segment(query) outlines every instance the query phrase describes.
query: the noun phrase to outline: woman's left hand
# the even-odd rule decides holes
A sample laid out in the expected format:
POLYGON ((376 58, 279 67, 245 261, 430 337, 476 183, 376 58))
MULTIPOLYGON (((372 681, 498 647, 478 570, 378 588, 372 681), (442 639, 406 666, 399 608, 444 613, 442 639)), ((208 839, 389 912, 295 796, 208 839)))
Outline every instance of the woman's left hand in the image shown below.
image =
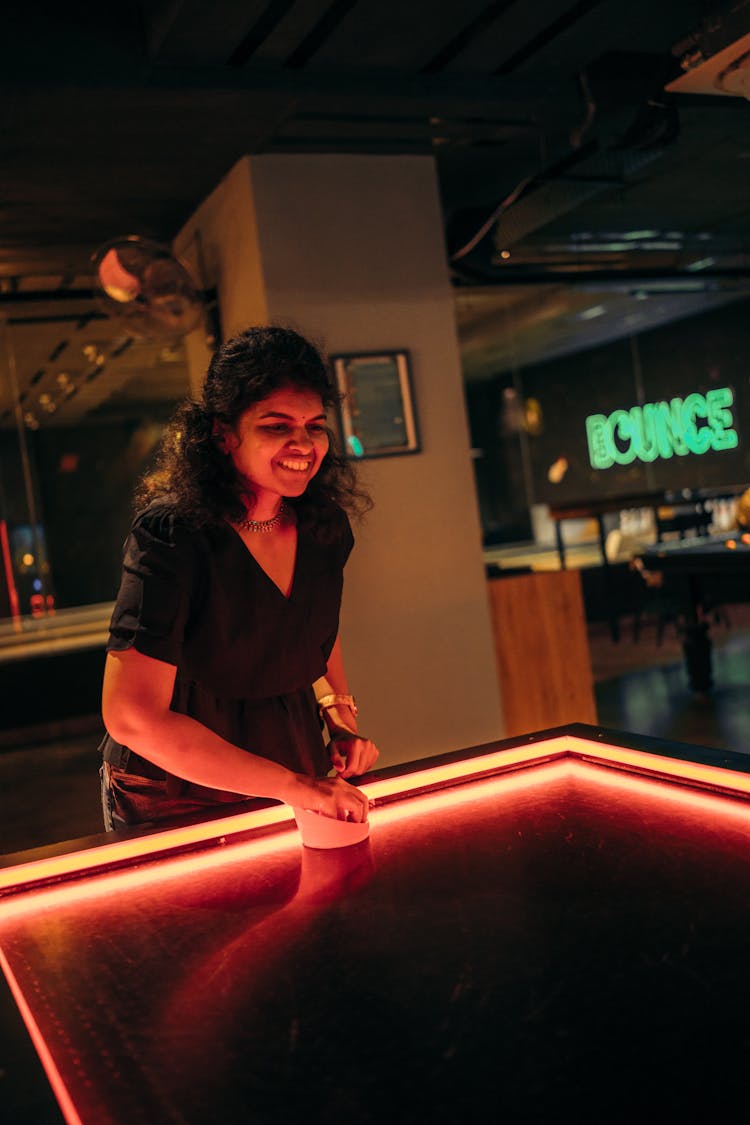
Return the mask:
POLYGON ((373 742, 368 739, 355 734, 345 733, 340 733, 331 739, 329 746, 331 762, 338 775, 343 778, 358 777, 365 773, 373 767, 379 755, 379 751, 373 742))

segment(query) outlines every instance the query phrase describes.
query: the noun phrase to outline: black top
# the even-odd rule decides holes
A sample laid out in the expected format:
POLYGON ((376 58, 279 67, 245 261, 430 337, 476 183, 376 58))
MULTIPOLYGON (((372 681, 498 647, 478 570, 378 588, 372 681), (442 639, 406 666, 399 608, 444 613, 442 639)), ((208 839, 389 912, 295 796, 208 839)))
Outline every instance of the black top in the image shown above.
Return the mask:
MULTIPOLYGON (((333 543, 321 544, 308 532, 299 531, 293 583, 289 597, 283 595, 228 524, 197 530, 187 527, 166 503, 153 504, 136 518, 124 547, 123 575, 110 626, 109 651, 132 648, 177 667, 171 710, 189 715, 234 744, 310 776, 327 774, 329 766, 311 684, 324 674, 338 630, 344 566, 354 542, 347 516, 340 511, 338 533, 333 543)), ((111 745, 105 756, 112 762, 111 745)))

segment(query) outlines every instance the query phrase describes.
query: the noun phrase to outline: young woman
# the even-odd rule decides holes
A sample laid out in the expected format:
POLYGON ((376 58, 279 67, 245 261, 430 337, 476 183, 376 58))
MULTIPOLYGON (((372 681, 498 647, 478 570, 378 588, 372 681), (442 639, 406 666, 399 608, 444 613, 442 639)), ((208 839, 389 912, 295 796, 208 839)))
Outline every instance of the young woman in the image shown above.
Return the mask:
POLYGON ((166 433, 159 463, 140 489, 141 508, 125 545, 122 581, 111 623, 103 691, 103 715, 107 733, 103 743, 102 789, 105 823, 108 828, 150 823, 247 797, 270 797, 332 817, 366 820, 367 797, 347 780, 369 770, 379 754, 373 743, 358 733, 356 705, 348 690, 337 632, 344 567, 354 541, 346 513, 363 511, 370 502, 356 487, 352 466, 332 451, 325 410, 337 399, 334 387, 317 349, 290 329, 250 328, 220 348, 211 361, 200 402, 184 403, 166 433), (330 739, 326 747, 321 729, 325 723, 330 739))

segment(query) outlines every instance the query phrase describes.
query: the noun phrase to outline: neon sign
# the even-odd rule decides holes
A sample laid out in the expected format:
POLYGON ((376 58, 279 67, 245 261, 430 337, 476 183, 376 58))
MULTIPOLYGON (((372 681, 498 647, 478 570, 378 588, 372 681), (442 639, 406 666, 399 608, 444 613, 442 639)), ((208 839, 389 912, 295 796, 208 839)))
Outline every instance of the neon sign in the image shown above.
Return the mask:
POLYGON ((670 400, 615 410, 610 415, 596 414, 588 416, 585 422, 591 466, 599 471, 615 465, 627 465, 637 460, 647 463, 676 456, 731 450, 738 446, 738 438, 731 409, 735 397, 730 386, 707 391, 705 395, 695 391, 685 398, 676 397, 670 400))

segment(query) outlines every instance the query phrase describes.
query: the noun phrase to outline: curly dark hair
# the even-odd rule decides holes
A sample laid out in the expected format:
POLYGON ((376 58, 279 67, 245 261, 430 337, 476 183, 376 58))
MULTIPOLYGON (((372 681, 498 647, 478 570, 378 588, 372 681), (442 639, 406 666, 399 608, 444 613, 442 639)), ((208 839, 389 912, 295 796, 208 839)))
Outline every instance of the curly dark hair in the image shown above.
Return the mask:
MULTIPOLYGON (((194 527, 208 526, 226 519, 236 522, 246 516, 232 459, 220 447, 217 437, 221 427, 233 427, 245 410, 281 387, 290 386, 319 394, 325 409, 335 404, 340 398, 327 366, 317 348, 292 329, 276 326, 250 327, 221 346, 212 357, 200 400, 187 400, 176 410, 162 438, 154 469, 145 475, 135 495, 138 508, 158 499, 167 500, 181 518, 194 527)), ((354 466, 336 450, 334 435, 329 432, 330 445, 320 467, 302 496, 285 501, 296 510, 299 525, 323 539, 338 522, 338 509, 343 509, 352 515, 360 515, 373 505, 369 497, 357 484, 354 466)))

